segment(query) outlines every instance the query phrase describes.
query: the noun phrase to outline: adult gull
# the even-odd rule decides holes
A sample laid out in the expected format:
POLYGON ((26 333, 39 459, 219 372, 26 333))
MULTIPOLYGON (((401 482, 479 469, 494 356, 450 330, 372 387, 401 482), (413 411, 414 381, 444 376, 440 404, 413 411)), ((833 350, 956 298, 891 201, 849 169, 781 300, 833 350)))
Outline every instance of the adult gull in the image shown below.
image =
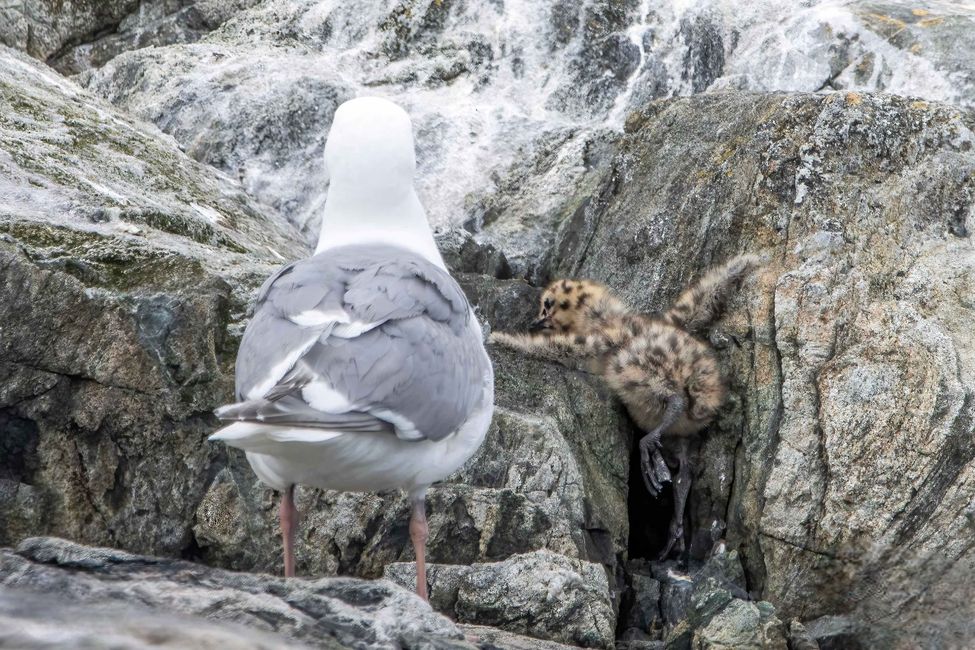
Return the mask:
POLYGON ((458 469, 480 447, 493 413, 493 370, 483 345, 482 331, 463 292, 446 270, 413 185, 415 162, 411 120, 396 104, 377 98, 360 98, 342 104, 336 111, 324 152, 330 179, 319 242, 314 256, 285 266, 264 283, 240 346, 236 368, 236 402, 216 410, 218 418, 229 423, 209 438, 246 450, 246 458, 261 481, 283 493, 280 514, 286 576, 294 576, 295 484, 345 491, 407 490, 413 503, 409 531, 416 552, 417 594, 426 599, 425 544, 428 535, 424 496, 430 485, 458 469))

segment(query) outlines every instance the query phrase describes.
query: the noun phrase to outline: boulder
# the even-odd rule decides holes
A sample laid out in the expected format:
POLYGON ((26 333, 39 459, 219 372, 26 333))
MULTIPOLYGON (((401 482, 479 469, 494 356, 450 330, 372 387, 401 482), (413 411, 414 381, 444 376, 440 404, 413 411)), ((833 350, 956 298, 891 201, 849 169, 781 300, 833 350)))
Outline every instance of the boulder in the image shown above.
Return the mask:
POLYGON ((283 261, 307 251, 291 231, 254 204, 232 180, 186 157, 166 135, 129 117, 20 53, 0 47, 0 308, 0 426, 4 430, 0 468, 0 543, 12 543, 26 536, 53 532, 88 542, 168 555, 193 553, 192 525, 199 502, 226 452, 204 441, 217 424, 210 411, 233 394, 232 369, 242 320, 249 301, 261 280, 283 261))
MULTIPOLYGON (((180 561, 131 554, 111 549, 88 547, 54 538, 27 538, 15 549, 0 550, 0 581, 7 604, 23 589, 93 608, 87 611, 76 606, 57 610, 80 640, 94 633, 83 617, 125 611, 125 618, 101 620, 102 634, 108 629, 133 641, 140 636, 160 636, 172 646, 182 638, 198 644, 208 637, 224 636, 241 647, 266 647, 259 642, 266 639, 272 647, 285 647, 285 638, 311 647, 328 649, 404 647, 471 648, 453 622, 431 611, 429 606, 412 593, 385 581, 366 581, 347 578, 285 579, 256 574, 235 573, 180 561), (184 630, 166 630, 164 613, 179 615, 192 626, 184 630), (270 634, 248 637, 241 626, 270 634), (206 624, 204 620, 235 624, 231 627, 206 624)), ((23 632, 30 636, 32 626, 49 635, 51 623, 26 613, 11 612, 9 603, 6 614, 20 625, 32 622, 23 632)), ((10 627, 3 634, 16 634, 10 627)))
POLYGON ((65 2, 58 0, 25 0, 15 3, 6 3, 0 10, 0 44, 19 49, 44 61, 69 44, 81 41, 98 33, 111 29, 139 7, 141 0, 124 0, 65 2))
MULTIPOLYGON (((0 645, 21 650, 49 650, 53 648, 111 648, 115 650, 143 650, 148 647, 178 650, 189 648, 224 648, 228 650, 307 650, 311 646, 255 629, 229 623, 211 622, 201 618, 164 612, 128 603, 102 604, 74 604, 53 594, 39 594, 30 590, 0 588, 0 645)), ((350 647, 334 641, 318 646, 337 650, 350 647)))
MULTIPOLYGON (((282 213, 311 239, 316 235, 328 179, 322 163, 322 145, 336 104, 361 94, 390 96, 410 112, 418 138, 418 191, 433 224, 446 227, 489 221, 496 204, 511 202, 500 195, 510 182, 505 171, 515 162, 534 158, 539 150, 556 151, 559 140, 572 139, 581 150, 590 137, 573 133, 594 119, 600 122, 625 90, 640 54, 624 32, 634 17, 634 3, 615 1, 540 3, 532 8, 436 0, 360 6, 324 4, 318 0, 271 0, 239 13, 197 42, 126 52, 78 78, 91 89, 175 137, 191 156, 240 179, 252 196, 282 213)), ((557 198, 540 182, 541 196, 528 199, 526 219, 555 210, 557 198)), ((582 155, 566 153, 552 176, 578 176, 585 165, 582 155)))
MULTIPOLYGON (((468 566, 448 565, 433 565, 428 568, 431 604, 439 611, 447 614, 460 623, 489 626, 529 636, 585 647, 614 648, 615 616, 605 569, 600 565, 573 559, 548 551, 536 552, 512 556, 502 562, 473 564, 468 566)), ((385 576, 407 588, 415 582, 415 564, 389 564, 385 576)))
POLYGON ((742 251, 766 254, 767 266, 746 283, 720 325, 721 357, 733 391, 726 409, 704 437, 690 509, 699 557, 723 536, 743 553, 750 588, 778 607, 784 617, 805 620, 842 613, 860 622, 861 640, 869 646, 903 643, 961 644, 971 638, 973 555, 966 541, 972 533, 975 354, 970 335, 975 291, 975 256, 970 237, 975 224, 975 115, 951 106, 889 96, 852 93, 813 95, 723 93, 651 104, 628 119, 628 131, 607 183, 593 192, 603 209, 580 213, 562 225, 547 275, 590 277, 607 282, 640 310, 661 310, 700 270, 742 251))
POLYGON ((16 48, 47 62, 64 74, 72 74, 101 65, 124 51, 146 47, 195 41, 227 20, 237 12, 255 4, 256 0, 126 0, 67 2, 57 0, 23 0, 0 8, 0 44, 16 48))

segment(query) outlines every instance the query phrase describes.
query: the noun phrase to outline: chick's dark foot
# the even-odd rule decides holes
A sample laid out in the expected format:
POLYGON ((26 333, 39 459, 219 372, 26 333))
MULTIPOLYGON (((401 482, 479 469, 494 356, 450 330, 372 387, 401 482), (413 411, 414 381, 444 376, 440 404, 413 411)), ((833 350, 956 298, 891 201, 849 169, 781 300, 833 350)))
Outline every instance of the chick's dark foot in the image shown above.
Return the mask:
POLYGON ((671 474, 660 452, 659 443, 647 436, 640 443, 641 465, 642 475, 648 492, 655 497, 659 495, 665 482, 671 481, 671 474))
POLYGON ((685 549, 683 525, 675 526, 671 523, 669 538, 667 544, 658 556, 657 561, 665 561, 671 554, 673 550, 678 555, 682 555, 685 549))

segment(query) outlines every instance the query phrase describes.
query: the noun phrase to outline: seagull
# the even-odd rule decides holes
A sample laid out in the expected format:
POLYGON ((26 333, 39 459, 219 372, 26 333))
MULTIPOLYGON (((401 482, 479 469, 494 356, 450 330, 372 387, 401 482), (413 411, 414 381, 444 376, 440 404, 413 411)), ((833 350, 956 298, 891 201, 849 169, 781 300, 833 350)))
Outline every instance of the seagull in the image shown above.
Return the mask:
POLYGON ((314 256, 287 265, 271 276, 259 291, 254 312, 242 339, 236 363, 236 401, 214 412, 226 425, 209 438, 244 450, 249 463, 261 482, 283 493, 280 510, 285 576, 294 576, 294 544, 297 514, 293 492, 298 484, 339 491, 370 492, 405 489, 411 498, 410 536, 416 553, 416 592, 426 600, 425 546, 428 535, 424 497, 430 485, 460 468, 481 445, 491 422, 494 400, 494 371, 484 346, 481 328, 464 293, 446 269, 413 184, 416 165, 411 121, 405 110, 387 100, 370 97, 345 102, 336 110, 325 148, 325 160, 330 180, 319 241, 314 256))

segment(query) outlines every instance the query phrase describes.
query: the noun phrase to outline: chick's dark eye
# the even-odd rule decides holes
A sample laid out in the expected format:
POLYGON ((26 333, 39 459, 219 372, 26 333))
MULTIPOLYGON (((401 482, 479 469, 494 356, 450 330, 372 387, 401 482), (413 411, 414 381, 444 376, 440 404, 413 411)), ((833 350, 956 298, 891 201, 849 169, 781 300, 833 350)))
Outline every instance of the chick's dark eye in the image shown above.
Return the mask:
POLYGON ((560 306, 561 309, 568 309, 570 304, 569 301, 562 301, 559 306, 560 306))

